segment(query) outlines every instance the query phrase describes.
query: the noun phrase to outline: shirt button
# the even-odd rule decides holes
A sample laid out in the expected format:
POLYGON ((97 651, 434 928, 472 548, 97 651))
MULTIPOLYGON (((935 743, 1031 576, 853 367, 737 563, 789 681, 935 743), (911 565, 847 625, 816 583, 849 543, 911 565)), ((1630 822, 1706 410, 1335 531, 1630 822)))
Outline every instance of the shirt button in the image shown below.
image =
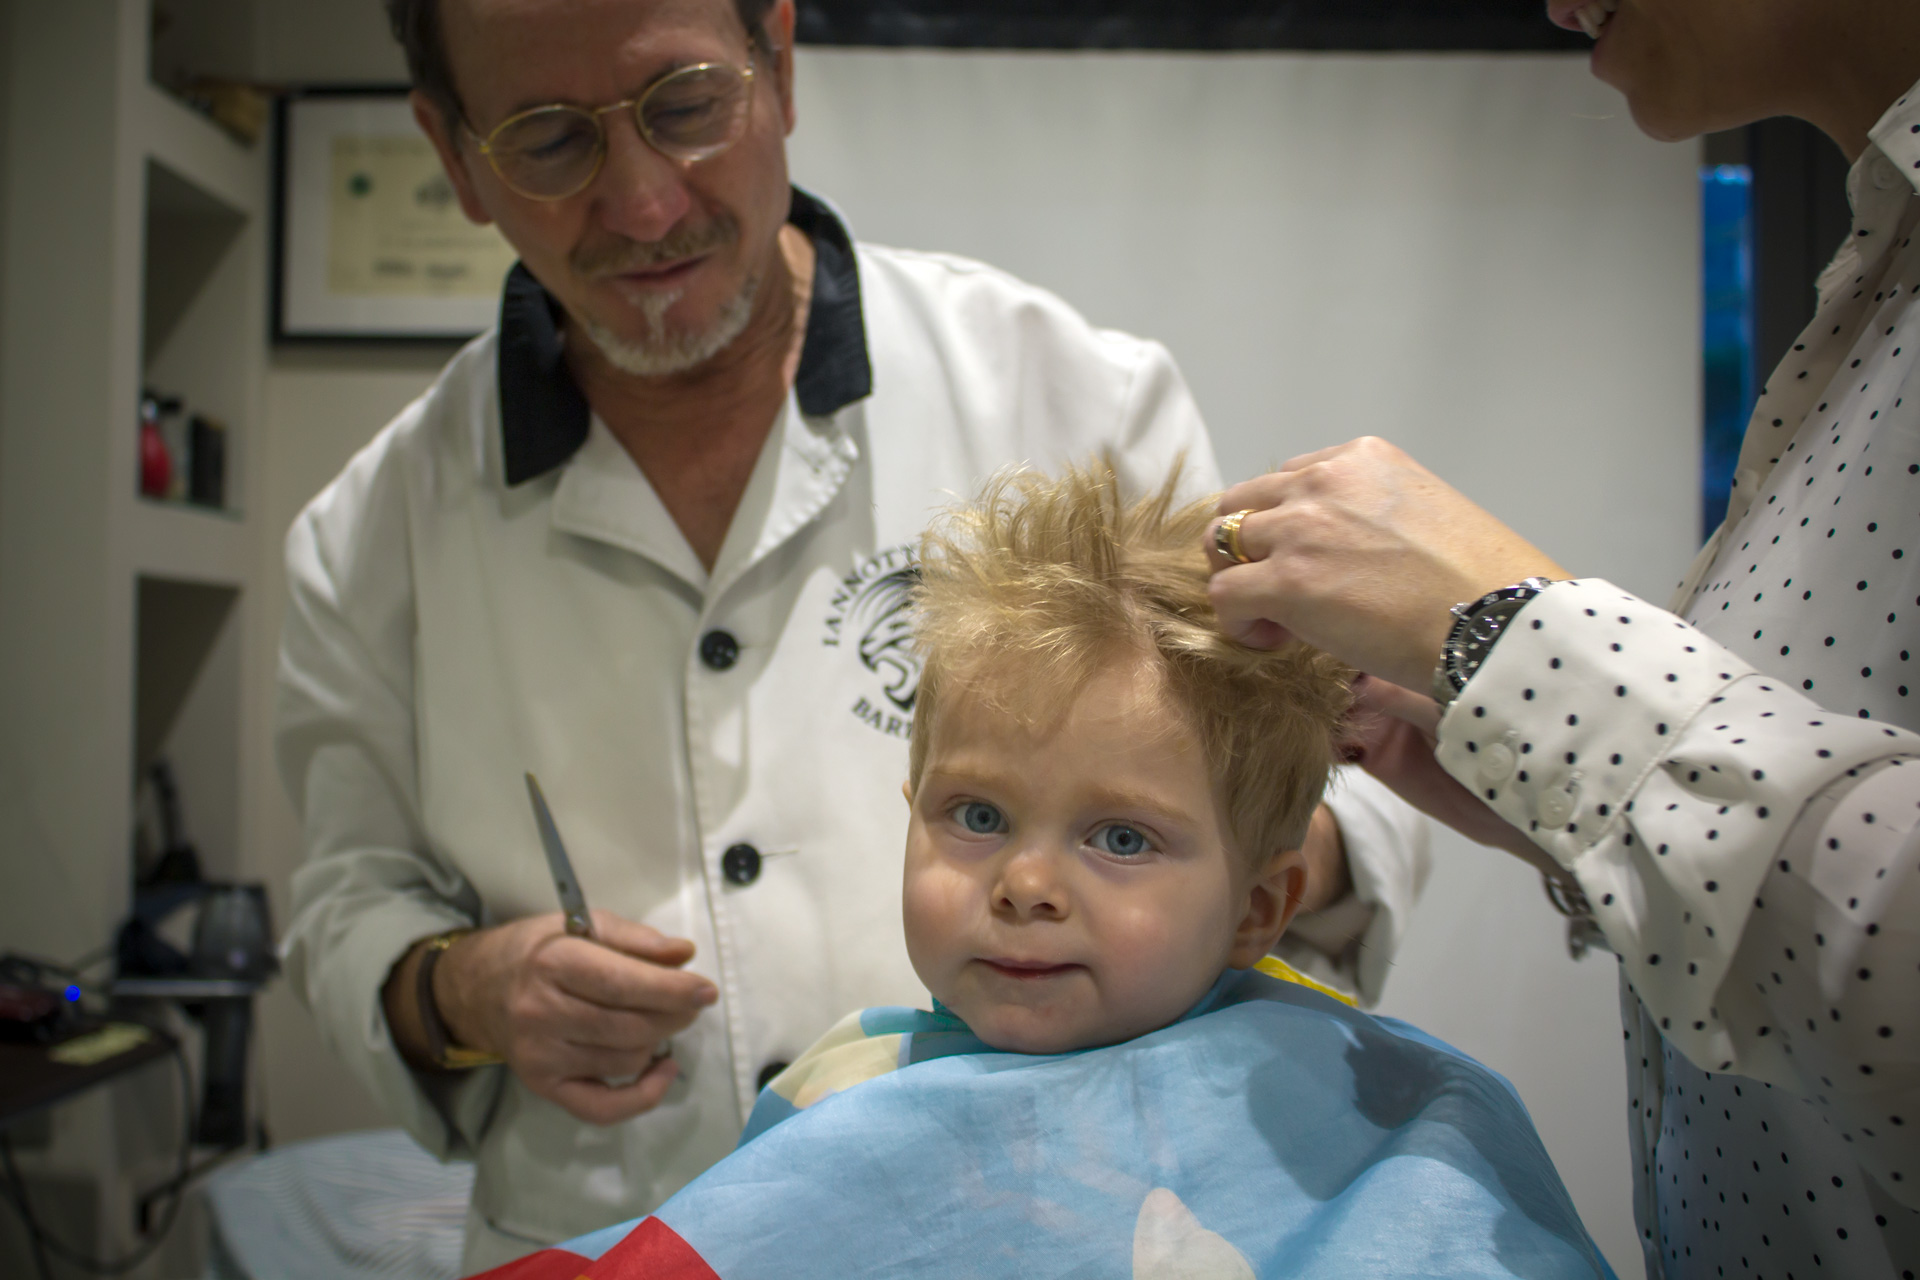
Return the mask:
POLYGON ((1480 752, 1480 769, 1483 779, 1490 783, 1502 782, 1512 775, 1518 760, 1513 749, 1504 743, 1496 742, 1489 745, 1480 752))
POLYGON ((722 855, 721 864, 724 877, 732 884, 745 887, 755 882, 761 872, 763 859, 761 854, 752 844, 740 843, 728 848, 722 855))
POLYGON ((757 1077, 757 1089, 765 1090, 772 1081, 789 1067, 790 1063, 775 1060, 769 1062, 762 1067, 757 1077))
POLYGON ((1905 182, 1903 175, 1887 160, 1883 158, 1876 161, 1872 168, 1872 179, 1876 188, 1883 191, 1894 189, 1905 182))
POLYGON ((738 660, 739 644, 735 637, 725 630, 715 629, 705 634, 700 641, 700 656, 705 665, 716 672, 730 669, 738 660))
POLYGON ((1570 784, 1565 788, 1546 791, 1539 799, 1539 819, 1541 826, 1550 829, 1561 829, 1570 821, 1576 806, 1577 784, 1570 784))

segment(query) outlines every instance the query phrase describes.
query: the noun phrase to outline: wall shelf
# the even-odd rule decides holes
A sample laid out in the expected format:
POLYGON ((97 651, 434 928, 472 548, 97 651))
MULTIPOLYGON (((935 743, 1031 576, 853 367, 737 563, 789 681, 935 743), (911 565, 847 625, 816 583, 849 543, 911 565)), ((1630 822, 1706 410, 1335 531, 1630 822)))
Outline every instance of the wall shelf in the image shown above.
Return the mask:
POLYGON ((148 83, 131 88, 137 103, 138 136, 135 140, 141 152, 235 211, 252 210, 258 205, 258 172, 265 143, 248 148, 205 116, 148 83))
POLYGON ((247 581, 251 552, 246 523, 239 513, 140 498, 135 502, 132 517, 133 567, 137 575, 236 587, 247 581))

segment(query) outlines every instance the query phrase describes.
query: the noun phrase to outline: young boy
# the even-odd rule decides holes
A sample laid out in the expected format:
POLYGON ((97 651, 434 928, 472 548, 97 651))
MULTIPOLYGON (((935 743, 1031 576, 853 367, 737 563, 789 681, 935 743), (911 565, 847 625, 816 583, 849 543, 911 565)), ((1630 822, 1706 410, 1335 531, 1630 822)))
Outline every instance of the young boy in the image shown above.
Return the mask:
POLYGON ((1232 645, 1212 626, 1200 541, 1211 514, 1200 507, 1173 510, 1170 494, 1124 507, 1109 474, 1076 472, 1057 482, 1029 474, 1005 478, 925 538, 915 620, 924 665, 912 740, 904 909, 909 956, 930 992, 989 1046, 1022 1053, 1054 1053, 1124 1041, 1169 1024, 1191 1008, 1227 970, 1246 970, 1267 955, 1291 919, 1306 886, 1299 846, 1334 763, 1336 735, 1349 700, 1345 673, 1324 655, 1300 646, 1269 654, 1232 645))
POLYGON ((499 1280, 564 1277, 1128 1276, 1150 1278, 1294 1275, 1611 1275, 1580 1223, 1516 1096, 1498 1077, 1409 1027, 1365 1016, 1267 957, 1300 903, 1306 872, 1297 849, 1334 763, 1349 674, 1318 651, 1255 652, 1227 642, 1213 625, 1202 540, 1213 506, 1175 507, 1171 491, 1129 505, 1105 468, 1063 476, 1007 475, 925 537, 914 621, 925 668, 915 707, 903 903, 908 950, 934 1010, 870 1009, 845 1019, 762 1092, 737 1151, 637 1226, 628 1223, 493 1273, 499 1280))

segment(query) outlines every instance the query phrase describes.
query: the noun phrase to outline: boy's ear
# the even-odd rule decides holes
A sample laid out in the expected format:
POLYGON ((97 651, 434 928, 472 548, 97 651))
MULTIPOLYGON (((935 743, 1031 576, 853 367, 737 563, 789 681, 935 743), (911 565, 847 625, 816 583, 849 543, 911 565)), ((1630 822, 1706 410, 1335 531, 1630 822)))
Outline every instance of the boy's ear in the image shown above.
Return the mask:
POLYGON ((1284 850, 1273 855, 1264 868, 1255 875, 1248 888, 1246 910, 1236 929, 1228 964, 1235 969, 1249 969, 1267 955, 1283 934, 1301 905, 1307 888, 1307 869, 1304 855, 1298 850, 1284 850))

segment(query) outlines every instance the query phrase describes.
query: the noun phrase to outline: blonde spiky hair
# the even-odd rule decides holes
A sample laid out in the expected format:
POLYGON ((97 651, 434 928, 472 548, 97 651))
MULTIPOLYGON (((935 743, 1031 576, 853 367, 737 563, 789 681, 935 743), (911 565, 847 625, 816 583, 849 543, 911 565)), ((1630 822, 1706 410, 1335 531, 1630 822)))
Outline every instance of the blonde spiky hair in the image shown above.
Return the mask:
POLYGON ((1157 494, 1128 504, 1111 465, 1098 465, 1051 478, 1029 471, 1004 472, 989 482, 975 502, 950 509, 922 538, 915 602, 916 643, 925 667, 916 697, 910 759, 910 785, 917 789, 944 697, 960 689, 1036 726, 1064 712, 1101 669, 1130 656, 1150 656, 1164 677, 1166 692, 1200 742, 1233 838, 1244 855, 1260 863, 1276 851, 1299 846, 1335 763, 1339 726, 1350 705, 1351 671, 1320 651, 1295 643, 1275 651, 1251 651, 1220 633, 1208 596, 1209 568, 1201 540, 1215 514, 1212 501, 1175 505, 1178 465, 1157 494))

